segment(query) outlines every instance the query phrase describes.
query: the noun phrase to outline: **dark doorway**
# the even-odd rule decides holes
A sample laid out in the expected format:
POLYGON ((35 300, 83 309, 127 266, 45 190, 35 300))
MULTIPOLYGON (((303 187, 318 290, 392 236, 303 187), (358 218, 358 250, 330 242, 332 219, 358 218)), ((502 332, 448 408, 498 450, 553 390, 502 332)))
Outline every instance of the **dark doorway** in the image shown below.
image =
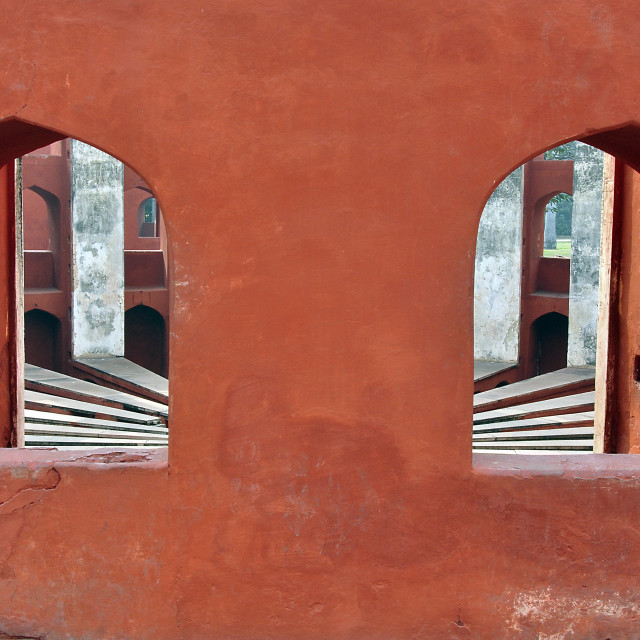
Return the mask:
POLYGON ((568 328, 568 317, 555 311, 544 315, 535 320, 531 327, 532 335, 532 344, 535 345, 536 375, 542 374, 561 369, 567 366, 568 328))
POLYGON ((54 315, 41 310, 36 309, 26 312, 24 318, 25 342, 25 362, 55 371, 62 372, 62 362, 60 344, 60 322, 54 315))
POLYGON ((138 305, 125 312, 125 357, 135 363, 166 378, 165 339, 165 322, 161 314, 146 305, 138 305))

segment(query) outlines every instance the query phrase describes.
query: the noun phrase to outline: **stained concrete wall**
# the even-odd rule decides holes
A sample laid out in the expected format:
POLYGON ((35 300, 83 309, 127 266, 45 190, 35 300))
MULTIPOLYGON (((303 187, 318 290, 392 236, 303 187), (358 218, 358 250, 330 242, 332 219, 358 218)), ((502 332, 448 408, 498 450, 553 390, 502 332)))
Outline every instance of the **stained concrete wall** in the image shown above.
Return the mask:
POLYGON ((577 141, 575 150, 574 169, 574 185, 572 223, 572 247, 570 279, 568 345, 567 362, 568 366, 594 366, 596 359, 600 239, 603 187, 603 151, 577 141))
POLYGON ((86 144, 73 140, 70 147, 71 167, 72 267, 72 345, 73 357, 109 355, 124 356, 124 226, 123 165, 114 158, 86 144))
POLYGON ((521 285, 523 171, 521 166, 508 176, 494 191, 484 209, 479 226, 476 253, 474 292, 474 360, 496 360, 512 362, 518 361, 521 285))

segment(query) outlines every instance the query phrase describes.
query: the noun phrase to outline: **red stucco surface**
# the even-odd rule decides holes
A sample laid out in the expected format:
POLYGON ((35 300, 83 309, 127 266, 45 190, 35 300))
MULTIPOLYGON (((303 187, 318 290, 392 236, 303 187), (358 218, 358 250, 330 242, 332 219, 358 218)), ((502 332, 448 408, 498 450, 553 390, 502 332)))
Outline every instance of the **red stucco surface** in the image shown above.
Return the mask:
POLYGON ((4 161, 69 135, 117 156, 140 174, 160 200, 171 250, 171 433, 168 457, 0 450, 0 540, 0 635, 58 638, 631 638, 638 634, 640 557, 640 459, 635 456, 471 459, 472 283, 477 225, 484 203, 499 181, 522 162, 566 140, 627 126, 589 141, 636 160, 640 53, 636 45, 640 5, 609 0, 523 3, 453 0, 378 2, 155 2, 67 0, 46 4, 1 0, 0 157, 4 161))

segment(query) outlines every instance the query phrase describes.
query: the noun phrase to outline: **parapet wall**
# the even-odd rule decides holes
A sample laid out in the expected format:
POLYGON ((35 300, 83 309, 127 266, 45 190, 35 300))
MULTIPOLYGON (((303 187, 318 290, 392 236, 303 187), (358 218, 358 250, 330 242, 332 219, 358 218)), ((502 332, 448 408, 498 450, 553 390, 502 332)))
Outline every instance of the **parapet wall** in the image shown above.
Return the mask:
MULTIPOLYGON (((452 0, 306 4, 295 1, 220 3, 173 2, 41 3, 36 11, 22 3, 0 0, 3 81, 0 85, 0 162, 69 136, 106 151, 138 172, 156 194, 167 225, 171 290, 170 442, 167 460, 115 452, 109 457, 5 449, 0 454, 3 496, 0 500, 0 636, 155 640, 217 638, 628 638, 637 633, 640 459, 632 455, 567 457, 558 460, 471 456, 474 249, 481 210, 494 188, 521 163, 568 139, 587 138, 640 168, 638 120, 640 5, 604 0, 588 8, 582 1, 522 3, 452 0)), ((11 429, 11 369, 18 328, 11 320, 13 287, 8 260, 0 265, 3 335, 0 385, 3 435, 11 429)), ((10 257, 13 208, 10 168, 0 168, 0 250, 10 257)), ((623 288, 634 286, 638 264, 631 250, 623 288)), ((631 177, 627 204, 638 187, 631 177)))

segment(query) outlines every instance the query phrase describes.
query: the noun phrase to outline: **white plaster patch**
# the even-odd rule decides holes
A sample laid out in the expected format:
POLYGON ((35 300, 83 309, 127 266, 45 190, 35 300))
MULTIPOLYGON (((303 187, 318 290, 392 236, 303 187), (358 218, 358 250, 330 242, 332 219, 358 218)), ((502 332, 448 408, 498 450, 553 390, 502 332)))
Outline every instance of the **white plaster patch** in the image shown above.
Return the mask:
POLYGON ((574 632, 577 620, 583 621, 592 618, 597 618, 604 624, 610 621, 612 629, 618 628, 621 621, 636 619, 640 614, 640 601, 636 598, 627 597, 617 592, 597 595, 570 596, 563 592, 559 592, 550 587, 545 589, 529 591, 518 594, 511 605, 512 613, 506 625, 509 629, 520 632, 534 629, 537 633, 536 640, 575 640, 574 632), (539 627, 545 627, 548 631, 540 632, 539 627))

